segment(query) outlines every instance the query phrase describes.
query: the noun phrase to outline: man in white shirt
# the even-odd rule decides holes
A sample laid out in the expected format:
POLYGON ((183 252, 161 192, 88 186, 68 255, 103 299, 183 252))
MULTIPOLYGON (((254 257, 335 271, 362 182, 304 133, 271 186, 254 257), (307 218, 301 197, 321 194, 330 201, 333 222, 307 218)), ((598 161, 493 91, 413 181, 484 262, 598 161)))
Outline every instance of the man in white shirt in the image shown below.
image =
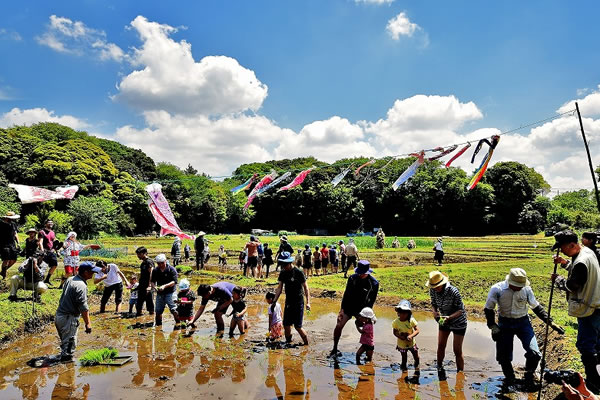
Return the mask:
POLYGON ((104 288, 100 306, 100 313, 104 313, 106 305, 108 302, 114 290, 115 293, 115 299, 116 307, 115 312, 117 315, 120 311, 120 306, 122 301, 123 285, 123 280, 128 287, 129 285, 128 280, 120 270, 117 265, 112 263, 108 264, 103 261, 98 261, 93 270, 95 272, 94 279, 94 283, 97 284, 104 281, 104 288))
POLYGON ((493 339, 496 343, 496 359, 499 363, 505 376, 505 384, 510 384, 514 382, 515 376, 512 365, 513 347, 514 336, 516 335, 522 343, 525 353, 526 362, 525 367, 525 384, 532 385, 535 380, 534 374, 541 359, 541 355, 528 314, 528 306, 532 308, 535 314, 543 321, 550 324, 553 329, 560 333, 564 333, 561 328, 553 324, 547 313, 535 298, 525 271, 520 268, 512 268, 505 281, 499 282, 492 286, 488 295, 484 310, 488 326, 491 330, 493 339), (495 318, 495 309, 498 305, 499 318, 497 324, 495 318))

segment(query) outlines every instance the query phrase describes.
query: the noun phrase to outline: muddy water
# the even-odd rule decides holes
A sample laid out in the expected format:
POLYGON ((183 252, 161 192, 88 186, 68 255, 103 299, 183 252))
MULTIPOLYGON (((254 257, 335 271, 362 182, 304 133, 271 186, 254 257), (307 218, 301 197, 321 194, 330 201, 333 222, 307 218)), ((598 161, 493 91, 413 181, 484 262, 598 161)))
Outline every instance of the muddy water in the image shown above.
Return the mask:
MULTIPOLYGON (((399 368, 400 356, 395 350, 395 338, 390 330, 395 313, 392 309, 375 308, 378 319, 375 329, 375 351, 373 365, 355 366, 354 353, 358 347, 359 334, 351 322, 346 327, 339 345, 344 355, 335 364, 327 358, 331 345, 331 336, 340 301, 312 299, 313 312, 306 316, 305 327, 311 340, 311 346, 269 351, 263 344, 267 326, 266 306, 259 297, 250 297, 249 302, 250 331, 243 337, 214 338, 215 329, 211 314, 203 316, 195 332, 175 330, 169 315, 161 328, 130 328, 135 319, 122 319, 110 314, 92 316, 94 331, 91 335, 79 334, 78 355, 87 349, 113 346, 123 354, 133 354, 133 361, 121 367, 80 367, 76 362, 47 368, 36 369, 26 366, 25 361, 37 356, 57 353, 58 338, 53 328, 13 343, 2 351, 0 357, 0 399, 82 399, 135 399, 177 397, 228 399, 326 399, 330 398, 347 399, 391 398, 398 399, 464 399, 493 397, 498 393, 500 372, 494 360, 494 347, 487 328, 482 322, 470 322, 464 345, 466 372, 457 375, 449 342, 447 363, 448 380, 440 381, 434 367, 437 327, 427 314, 414 314, 422 333, 417 337, 422 362, 420 376, 411 368, 403 373, 399 368)), ((523 363, 522 350, 516 345, 516 363, 523 363)), ((536 398, 522 394, 510 394, 507 398, 536 398)), ((141 322, 149 322, 148 317, 142 317, 141 322)), ((299 341, 296 333, 293 341, 299 341)))

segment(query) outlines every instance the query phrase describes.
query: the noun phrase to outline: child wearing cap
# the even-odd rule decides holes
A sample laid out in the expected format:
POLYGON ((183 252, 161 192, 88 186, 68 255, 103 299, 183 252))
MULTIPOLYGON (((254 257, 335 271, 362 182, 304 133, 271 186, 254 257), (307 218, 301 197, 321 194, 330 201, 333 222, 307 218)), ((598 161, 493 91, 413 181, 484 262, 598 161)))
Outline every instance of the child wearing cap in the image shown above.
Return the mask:
POLYGON ((418 370, 420 358, 419 359, 418 348, 415 342, 414 338, 420 333, 416 319, 412 316, 411 305, 408 300, 402 300, 395 308, 398 318, 393 321, 392 325, 393 329, 393 333, 397 338, 397 345, 396 349, 401 353, 402 360, 401 365, 402 372, 407 370, 407 353, 410 351, 413 356, 415 370, 418 370))
POLYGON ((193 304, 196 299, 194 292, 190 288, 190 282, 186 279, 182 279, 179 283, 179 291, 177 295, 177 307, 178 319, 176 320, 176 324, 182 322, 183 328, 187 322, 192 320, 194 315, 193 304))
POLYGON ((130 315, 133 311, 133 307, 137 304, 138 296, 138 291, 139 283, 136 275, 133 275, 130 279, 130 284, 126 287, 130 290, 129 309, 129 313, 130 315))
POLYGON ((376 317, 373 310, 368 307, 364 307, 361 311, 358 316, 356 325, 357 329, 361 335, 359 342, 361 345, 357 351, 356 356, 356 361, 357 365, 361 365, 360 359, 362 354, 366 352, 366 361, 371 363, 374 349, 374 331, 373 324, 376 323, 376 317))

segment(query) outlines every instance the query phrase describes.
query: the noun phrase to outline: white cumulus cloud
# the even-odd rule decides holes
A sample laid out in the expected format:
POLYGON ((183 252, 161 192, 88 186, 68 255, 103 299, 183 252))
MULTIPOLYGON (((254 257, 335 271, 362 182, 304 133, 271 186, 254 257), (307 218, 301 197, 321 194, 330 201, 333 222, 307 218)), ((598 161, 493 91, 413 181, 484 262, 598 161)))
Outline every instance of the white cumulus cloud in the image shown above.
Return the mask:
POLYGON ((104 31, 88 27, 82 21, 74 21, 68 18, 51 15, 45 32, 35 38, 38 43, 48 47, 58 52, 75 54, 80 56, 92 54, 103 60, 113 60, 119 62, 125 60, 125 52, 115 44, 108 42, 104 31))
POLYGON ((124 102, 138 109, 145 110, 164 110, 174 114, 196 115, 194 114, 210 115, 242 112, 248 110, 255 111, 259 109, 267 95, 267 86, 260 82, 252 70, 242 67, 234 58, 223 56, 207 56, 196 62, 192 56, 191 45, 185 41, 176 42, 169 36, 177 30, 170 26, 151 22, 139 15, 131 24, 138 34, 143 43, 142 47, 135 50, 131 61, 136 66, 141 67, 123 78, 118 86, 119 93, 112 98, 124 102))
POLYGON ((14 108, 9 111, 0 115, 0 127, 9 127, 17 125, 32 125, 41 122, 54 122, 71 127, 76 130, 86 129, 90 125, 82 120, 70 115, 57 116, 54 111, 49 111, 44 108, 35 108, 22 110, 18 108, 14 108))
POLYGON ((411 22, 405 12, 401 12, 396 16, 388 21, 386 28, 389 35, 395 40, 399 40, 401 36, 405 36, 412 37, 415 32, 421 28, 415 23, 411 22))
POLYGON ((11 29, 4 28, 0 28, 0 40, 23 41, 21 36, 18 32, 11 29))

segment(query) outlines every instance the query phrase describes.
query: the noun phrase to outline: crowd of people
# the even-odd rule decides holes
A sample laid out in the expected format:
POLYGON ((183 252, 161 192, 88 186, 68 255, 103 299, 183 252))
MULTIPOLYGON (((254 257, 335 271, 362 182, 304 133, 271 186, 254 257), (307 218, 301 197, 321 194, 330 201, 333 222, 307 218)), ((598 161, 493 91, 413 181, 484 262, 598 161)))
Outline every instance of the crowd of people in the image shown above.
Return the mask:
MULTIPOLYGON (((61 361, 71 361, 76 348, 79 317, 83 318, 86 333, 92 330, 87 299, 87 281, 93 278, 95 284, 103 284, 100 312, 104 312, 114 292, 115 313, 120 312, 124 289, 130 290, 129 312, 142 317, 144 309, 153 316, 155 326, 162 326, 165 307, 172 314, 176 329, 195 327, 210 301, 217 303, 212 311, 218 337, 225 332, 225 318, 230 318, 229 335, 244 334, 251 328, 247 318, 246 289, 230 282, 222 281, 211 285, 201 284, 194 290, 187 279, 180 279, 175 266, 181 260, 180 246, 172 249, 173 263, 169 263, 165 254, 150 257, 145 247, 137 247, 136 254, 140 261, 139 272, 128 279, 116 264, 101 261, 80 263, 79 252, 89 246, 78 243, 76 232, 69 232, 65 242, 57 245, 52 221, 46 221, 42 230, 28 230, 23 251, 27 258, 20 268, 21 273, 11 277, 10 300, 15 300, 18 288, 31 289, 37 302, 51 283, 50 278, 58 265, 57 251, 64 256, 65 276, 55 322, 60 341, 61 361), (200 302, 199 308, 193 307, 197 298, 200 302)), ((353 318, 360 336, 355 363, 370 362, 375 356, 375 336, 373 326, 377 321, 374 308, 379 290, 379 284, 368 261, 360 258, 354 241, 311 247, 307 245, 295 253, 286 236, 282 236, 275 255, 270 247, 252 236, 245 246, 243 274, 257 277, 268 276, 273 265, 279 273, 276 291, 267 293, 264 300, 268 305, 268 340, 292 343, 292 327, 297 331, 304 345, 309 345, 309 336, 304 327, 304 312, 311 309, 311 297, 307 279, 318 274, 344 272, 347 281, 333 333, 333 347, 329 356, 337 359, 341 354, 338 347, 344 326, 353 318), (285 293, 283 308, 277 300, 285 293)), ((565 394, 588 390, 597 393, 600 388, 598 369, 600 358, 600 251, 596 247, 596 234, 585 232, 580 245, 577 235, 569 230, 555 234, 554 262, 566 270, 568 276, 553 274, 550 278, 557 289, 567 292, 568 315, 577 319, 577 346, 586 375, 584 387, 576 388, 565 385, 565 394), (559 251, 570 259, 563 258, 559 251)), ((537 369, 542 355, 528 315, 529 308, 548 326, 559 333, 563 333, 536 299, 525 269, 512 267, 505 278, 490 288, 484 308, 487 323, 496 346, 496 359, 502 369, 506 385, 517 381, 512 364, 514 336, 520 340, 525 351, 525 371, 523 379, 526 385, 535 386, 537 369)), ((448 275, 440 271, 431 271, 425 285, 429 290, 433 316, 438 324, 437 366, 440 380, 446 377, 444 359, 449 336, 453 336, 452 348, 457 372, 464 371, 465 363, 462 348, 468 325, 467 314, 458 288, 452 285, 448 275)), ((396 339, 402 370, 408 369, 408 352, 412 357, 415 370, 419 370, 420 358, 416 338, 421 331, 408 299, 402 299, 395 308, 397 318, 392 322, 390 332, 396 339)), ((7 213, 0 224, 0 247, 2 259, 2 276, 15 263, 20 245, 15 222, 17 215, 7 213)), ((203 255, 208 243, 203 239, 196 240, 195 251, 203 255)), ((436 260, 441 262, 442 241, 440 237, 435 246, 436 260)), ((226 253, 221 245, 218 263, 226 265, 226 253)), ((203 268, 205 258, 195 260, 199 268, 203 268)))

